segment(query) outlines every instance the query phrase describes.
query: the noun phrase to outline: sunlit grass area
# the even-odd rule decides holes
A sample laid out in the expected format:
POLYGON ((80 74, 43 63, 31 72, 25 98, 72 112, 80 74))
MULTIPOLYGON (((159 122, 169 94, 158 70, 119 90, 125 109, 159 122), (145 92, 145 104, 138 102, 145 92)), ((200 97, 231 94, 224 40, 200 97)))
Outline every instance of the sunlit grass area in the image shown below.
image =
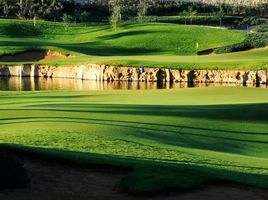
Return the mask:
POLYGON ((245 37, 245 33, 241 31, 228 30, 202 26, 190 26, 160 23, 130 24, 123 25, 114 30, 108 25, 65 24, 39 21, 34 28, 32 20, 0 20, 0 55, 13 54, 29 50, 40 49, 54 50, 64 53, 74 55, 72 57, 53 60, 39 61, 39 63, 55 65, 68 65, 94 63, 134 66, 146 65, 153 67, 165 67, 190 69, 195 68, 262 68, 267 67, 268 59, 267 61, 268 49, 253 50, 237 53, 218 55, 196 56, 196 52, 204 50, 232 44, 243 41, 245 37), (195 49, 198 42, 199 48, 195 49))
POLYGON ((2 144, 7 144, 13 148, 23 149, 65 159, 82 164, 104 164, 110 166, 121 166, 133 169, 132 173, 122 181, 122 185, 132 192, 151 192, 168 187, 190 188, 212 179, 222 179, 267 188, 268 166, 268 104, 267 106, 268 96, 266 89, 243 88, 221 88, 205 88, 170 90, 153 90, 127 91, 123 90, 71 92, 66 91, 24 92, 0 92, 0 140, 2 144))

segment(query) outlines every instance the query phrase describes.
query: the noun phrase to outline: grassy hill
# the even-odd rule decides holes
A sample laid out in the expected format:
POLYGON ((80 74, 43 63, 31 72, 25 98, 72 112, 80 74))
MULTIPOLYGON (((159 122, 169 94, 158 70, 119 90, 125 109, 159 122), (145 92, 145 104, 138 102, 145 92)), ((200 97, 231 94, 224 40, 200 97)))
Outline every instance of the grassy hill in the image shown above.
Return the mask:
POLYGON ((5 45, 11 47, 7 50, 1 48, 1 54, 11 51, 15 52, 16 48, 23 49, 27 49, 35 47, 54 47, 80 54, 91 55, 110 55, 108 56, 123 55, 164 54, 187 55, 192 55, 196 53, 196 42, 199 42, 201 50, 217 47, 239 42, 244 39, 244 33, 236 31, 232 31, 194 26, 182 26, 171 24, 151 23, 145 24, 123 25, 115 31, 111 29, 108 25, 93 25, 89 26, 79 25, 72 25, 65 27, 63 23, 40 22, 35 28, 31 21, 7 20, 0 20, 0 37, 2 42, 12 42, 11 45, 5 45), (14 45, 14 51, 12 48, 14 45))
POLYGON ((199 88, 195 89, 132 91, 122 91, 58 92, 0 92, 0 142, 14 148, 25 149, 44 154, 64 158, 86 166, 90 163, 129 167, 134 170, 123 180, 122 185, 133 192, 153 192, 160 189, 169 187, 190 188, 212 179, 228 180, 261 187, 268 188, 267 178, 268 174, 268 117, 268 97, 266 89, 245 88, 199 88))
POLYGON ((59 65, 64 64, 97 63, 131 65, 137 66, 144 64, 149 66, 170 67, 190 68, 225 67, 227 66, 232 67, 262 67, 267 65, 266 50, 234 54, 202 56, 196 56, 196 43, 199 43, 199 51, 240 42, 244 40, 245 34, 240 31, 235 31, 199 26, 189 26, 159 23, 135 24, 122 25, 115 31, 107 25, 81 25, 57 23, 45 22, 39 21, 34 28, 32 21, 18 20, 0 20, 0 54, 13 54, 24 51, 36 49, 48 49, 70 54, 76 56, 66 59, 61 59, 49 61, 40 61, 44 63, 59 65))

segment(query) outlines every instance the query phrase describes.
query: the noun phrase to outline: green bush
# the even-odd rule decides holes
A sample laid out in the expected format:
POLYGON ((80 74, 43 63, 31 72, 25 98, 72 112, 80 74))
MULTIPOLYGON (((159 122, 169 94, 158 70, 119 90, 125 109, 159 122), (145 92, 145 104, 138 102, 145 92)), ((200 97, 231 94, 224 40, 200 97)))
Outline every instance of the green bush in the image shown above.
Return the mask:
POLYGON ((27 37, 40 36, 42 35, 42 33, 39 26, 34 26, 33 24, 27 23, 15 23, 13 24, 2 24, 0 30, 0 34, 2 35, 6 35, 10 37, 19 37, 23 38, 27 37))
MULTIPOLYGON (((143 21, 146 22, 161 22, 168 23, 183 24, 187 24, 204 25, 208 25, 219 26, 220 24, 220 20, 217 16, 213 15, 203 15, 191 16, 193 17, 178 15, 180 16, 145 16, 143 21)), ((242 20, 238 17, 228 16, 224 16, 222 20, 222 24, 227 25, 232 25, 237 19, 242 20)), ((134 18, 129 21, 136 22, 139 20, 136 18, 134 18)))
POLYGON ((259 32, 267 32, 268 34, 268 24, 263 24, 265 25, 261 25, 256 28, 256 31, 259 32))
POLYGON ((75 22, 75 17, 71 16, 73 15, 64 14, 62 18, 63 22, 66 23, 71 23, 75 22))
POLYGON ((214 49, 214 52, 217 54, 229 53, 234 52, 249 50, 251 49, 264 47, 268 46, 268 33, 251 33, 253 34, 249 34, 246 39, 242 42, 240 43, 222 47, 214 49))
POLYGON ((91 22, 92 17, 91 13, 84 11, 80 16, 80 21, 86 23, 91 22))

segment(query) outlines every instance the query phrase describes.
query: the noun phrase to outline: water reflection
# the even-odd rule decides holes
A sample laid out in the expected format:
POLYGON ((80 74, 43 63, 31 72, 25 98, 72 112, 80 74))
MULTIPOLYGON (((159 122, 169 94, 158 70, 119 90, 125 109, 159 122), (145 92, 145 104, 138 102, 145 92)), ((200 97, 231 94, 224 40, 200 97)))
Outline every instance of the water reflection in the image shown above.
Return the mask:
MULTIPOLYGON (((17 77, 0 77, 0 90, 5 91, 9 90, 12 91, 24 91, 47 90, 101 90, 124 89, 132 90, 145 89, 171 89, 176 88, 197 87, 220 86, 235 86, 242 87, 246 85, 240 84, 234 84, 202 83, 161 83, 151 82, 147 83, 143 82, 128 82, 124 81, 104 82, 85 80, 70 79, 58 78, 50 79, 52 78, 37 78, 21 77, 23 78, 17 77)), ((255 85, 247 85, 247 87, 258 87, 255 85)), ((260 87, 266 87, 266 85, 260 85, 260 87)))

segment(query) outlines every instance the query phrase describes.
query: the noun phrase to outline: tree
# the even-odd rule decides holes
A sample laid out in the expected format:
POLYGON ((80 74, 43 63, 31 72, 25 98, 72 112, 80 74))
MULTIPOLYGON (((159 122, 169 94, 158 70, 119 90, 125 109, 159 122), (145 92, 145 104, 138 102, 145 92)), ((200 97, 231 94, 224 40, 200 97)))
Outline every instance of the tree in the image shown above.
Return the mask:
POLYGON ((186 26, 187 24, 188 12, 184 10, 181 14, 181 16, 183 16, 185 24, 186 26))
POLYGON ((62 21, 63 19, 65 30, 69 29, 68 28, 70 23, 72 23, 76 20, 75 19, 72 15, 69 15, 65 13, 64 15, 63 13, 62 21))
POLYGON ((175 1, 175 5, 178 7, 182 4, 182 0, 173 0, 175 1))
POLYGON ((59 16, 57 16, 60 11, 61 10, 63 9, 63 5, 61 1, 59 0, 47 0, 46 6, 45 9, 46 13, 45 14, 49 16, 53 16, 54 21, 56 21, 56 18, 59 16))
POLYGON ((122 4, 121 0, 109 0, 110 11, 111 13, 110 19, 110 23, 114 30, 116 30, 117 27, 120 22, 121 22, 122 18, 122 13, 121 15, 122 9, 122 4))
POLYGON ((0 0, 0 6, 4 16, 6 17, 11 16, 16 16, 17 14, 18 9, 19 11, 18 7, 17 0, 0 0))
POLYGON ((90 22, 91 18, 92 18, 91 13, 90 13, 86 11, 85 11, 81 13, 80 17, 80 21, 86 23, 90 22))
POLYGON ((30 4, 29 9, 29 13, 30 15, 33 19, 34 26, 36 26, 36 19, 40 17, 43 13, 42 10, 43 12, 44 6, 43 8, 44 4, 44 1, 42 0, 41 1, 37 0, 31 0, 29 6, 30 4))
POLYGON ((197 11, 195 9, 194 11, 192 6, 190 6, 187 13, 189 18, 190 18, 190 21, 192 25, 193 18, 197 15, 197 11))
POLYGON ((225 15, 225 11, 224 11, 222 3, 221 5, 220 3, 218 12, 216 12, 215 16, 216 14, 216 16, 219 20, 219 25, 222 26, 222 22, 225 15))
POLYGON ((22 0, 20 0, 19 3, 20 10, 19 15, 20 16, 22 17, 23 15, 24 1, 22 0))
POLYGON ((143 22, 145 15, 146 17, 148 6, 149 8, 148 2, 147 4, 146 0, 139 0, 139 3, 137 7, 138 13, 138 18, 139 22, 143 23, 141 22, 143 22))
POLYGON ((242 20, 239 24, 242 25, 246 25, 247 33, 248 35, 249 33, 249 27, 252 26, 259 24, 259 21, 257 17, 250 16, 252 17, 247 17, 242 20))

